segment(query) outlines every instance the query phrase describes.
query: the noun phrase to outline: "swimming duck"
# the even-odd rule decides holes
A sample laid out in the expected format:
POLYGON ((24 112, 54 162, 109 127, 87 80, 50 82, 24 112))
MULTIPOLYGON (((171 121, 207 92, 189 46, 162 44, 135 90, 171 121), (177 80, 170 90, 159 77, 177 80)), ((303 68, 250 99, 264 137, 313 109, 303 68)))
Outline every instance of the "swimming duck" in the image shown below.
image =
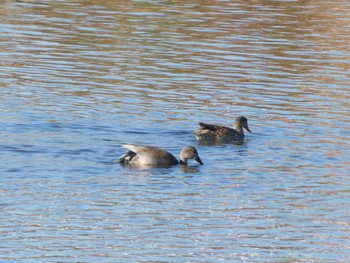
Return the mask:
POLYGON ((205 142, 228 142, 240 140, 244 140, 244 135, 243 128, 245 128, 248 132, 252 132, 251 131, 248 126, 248 122, 247 118, 243 116, 240 116, 236 118, 232 128, 227 127, 220 125, 212 124, 208 124, 200 122, 200 128, 194 132, 197 140, 205 142))
POLYGON ((188 146, 182 149, 179 156, 179 161, 169 152, 159 148, 151 146, 132 144, 121 144, 121 147, 125 148, 129 150, 126 154, 122 155, 119 159, 120 163, 127 165, 142 167, 167 167, 178 164, 187 165, 187 159, 194 159, 198 164, 203 164, 199 156, 197 151, 194 147, 188 146))

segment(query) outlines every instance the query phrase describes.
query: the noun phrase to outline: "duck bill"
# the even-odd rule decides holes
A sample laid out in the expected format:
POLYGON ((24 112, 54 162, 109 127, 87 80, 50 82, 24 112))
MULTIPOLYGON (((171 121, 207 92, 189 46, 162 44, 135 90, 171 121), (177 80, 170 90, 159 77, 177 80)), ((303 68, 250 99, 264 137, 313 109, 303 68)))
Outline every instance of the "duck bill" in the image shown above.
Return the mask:
POLYGON ((245 127, 246 130, 251 133, 251 130, 247 127, 245 127))
POLYGON ((194 160, 201 165, 203 164, 203 163, 199 157, 195 157, 194 160))

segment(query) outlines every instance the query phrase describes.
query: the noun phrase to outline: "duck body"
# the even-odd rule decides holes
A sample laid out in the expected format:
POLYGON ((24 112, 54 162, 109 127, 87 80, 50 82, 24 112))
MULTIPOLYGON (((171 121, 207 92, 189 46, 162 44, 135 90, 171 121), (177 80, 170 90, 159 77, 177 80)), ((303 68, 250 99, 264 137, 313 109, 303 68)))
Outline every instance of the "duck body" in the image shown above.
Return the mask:
POLYGON ((119 162, 126 165, 142 167, 168 167, 173 165, 182 164, 187 165, 187 159, 193 159, 200 164, 202 164, 197 151, 194 147, 188 146, 183 149, 180 154, 180 161, 177 160, 172 154, 165 150, 156 147, 144 145, 132 144, 123 144, 120 146, 129 150, 126 154, 122 155, 119 159, 119 162))
POLYGON ((233 128, 215 124, 209 124, 200 122, 199 125, 201 127, 194 132, 197 140, 204 142, 215 142, 226 143, 234 141, 242 141, 244 138, 244 133, 243 128, 250 132, 252 131, 249 128, 247 119, 243 116, 238 116, 235 120, 233 128))
POLYGON ((195 133, 196 137, 197 140, 204 141, 208 141, 227 142, 237 140, 243 140, 245 135, 241 133, 232 128, 220 125, 203 123, 199 123, 200 127, 195 133))

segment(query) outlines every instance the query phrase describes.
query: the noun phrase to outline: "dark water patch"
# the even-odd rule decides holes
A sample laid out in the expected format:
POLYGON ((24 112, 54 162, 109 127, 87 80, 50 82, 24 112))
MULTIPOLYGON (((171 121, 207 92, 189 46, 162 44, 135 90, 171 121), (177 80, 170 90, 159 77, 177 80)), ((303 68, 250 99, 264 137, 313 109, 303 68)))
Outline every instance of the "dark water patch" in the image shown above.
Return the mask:
POLYGON ((26 154, 40 154, 45 153, 48 151, 44 149, 41 149, 33 145, 23 145, 13 146, 3 145, 1 146, 0 147, 0 151, 7 152, 12 152, 26 154))

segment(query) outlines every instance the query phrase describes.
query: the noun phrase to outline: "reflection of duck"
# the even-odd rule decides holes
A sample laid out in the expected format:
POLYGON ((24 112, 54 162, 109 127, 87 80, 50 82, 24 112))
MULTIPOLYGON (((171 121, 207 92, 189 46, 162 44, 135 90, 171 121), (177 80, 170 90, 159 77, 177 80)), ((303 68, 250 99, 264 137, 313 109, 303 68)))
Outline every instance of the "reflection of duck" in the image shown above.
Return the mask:
POLYGON ((243 116, 240 116, 236 118, 232 128, 214 124, 199 123, 200 126, 201 127, 194 132, 197 140, 205 142, 228 142, 238 140, 244 140, 244 135, 243 128, 245 128, 248 132, 252 132, 251 131, 248 126, 248 122, 247 118, 243 116))
POLYGON ((170 153, 166 151, 156 147, 143 145, 129 144, 121 144, 122 147, 130 150, 119 158, 119 162, 123 164, 128 165, 139 167, 168 167, 172 165, 180 164, 187 165, 187 159, 194 159, 198 164, 203 164, 199 156, 197 151, 194 147, 188 146, 184 148, 180 153, 179 157, 180 161, 179 161, 170 153))

